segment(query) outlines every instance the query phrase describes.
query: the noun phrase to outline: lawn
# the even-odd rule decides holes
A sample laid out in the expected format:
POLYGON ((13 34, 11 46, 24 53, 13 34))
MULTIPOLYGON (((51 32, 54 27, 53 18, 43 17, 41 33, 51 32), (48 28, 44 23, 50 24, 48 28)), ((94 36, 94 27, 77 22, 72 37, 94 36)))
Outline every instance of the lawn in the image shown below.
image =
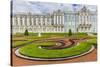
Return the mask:
MULTIPOLYGON (((54 37, 68 37, 68 33, 41 33, 41 37, 47 37, 45 38, 54 37)), ((26 37, 30 37, 31 36, 33 38, 38 38, 38 33, 29 33, 29 36, 26 37)), ((73 36, 86 36, 88 34, 84 33, 73 33, 73 36)), ((25 33, 18 33, 14 35, 12 36, 14 37, 25 37, 24 34, 25 33)))
POLYGON ((14 41, 12 42, 12 46, 13 48, 19 46, 26 44, 32 41, 33 40, 28 40, 22 41, 18 40, 20 41, 14 41))
POLYGON ((12 41, 12 47, 15 47, 23 45, 32 41, 38 40, 42 40, 50 38, 54 39, 52 38, 68 38, 66 39, 70 38, 68 39, 74 39, 72 38, 78 39, 86 37, 90 37, 86 35, 88 34, 84 33, 73 33, 73 35, 69 37, 68 34, 69 33, 41 33, 42 36, 40 37, 38 37, 38 33, 29 33, 29 36, 24 36, 23 33, 18 33, 14 35, 13 34, 12 41), (22 41, 22 40, 26 40, 27 41, 22 41))
MULTIPOLYGON (((23 47, 19 48, 19 52, 23 55, 31 57, 35 58, 33 57, 40 58, 49 58, 47 59, 53 58, 57 58, 70 57, 82 54, 83 53, 88 51, 89 49, 90 51, 91 45, 91 44, 87 42, 82 42, 80 43, 79 44, 79 45, 71 47, 72 48, 67 48, 56 50, 49 50, 41 48, 39 48, 40 45, 44 45, 44 43, 33 43, 29 45, 27 45, 23 47)), ((45 45, 51 45, 51 43, 45 42, 45 45)))
POLYGON ((90 51, 91 45, 94 45, 96 48, 97 44, 97 37, 93 37, 89 36, 85 33, 73 33, 73 34, 72 36, 68 36, 68 33, 41 33, 42 36, 40 37, 38 37, 38 33, 29 33, 29 36, 24 36, 22 33, 20 34, 13 35, 12 41, 12 45, 13 47, 24 46, 19 48, 19 53, 26 56, 38 58, 49 58, 47 59, 53 58, 57 58, 70 57, 79 55, 88 51, 89 49, 90 51), (80 42, 79 45, 73 46, 69 48, 59 49, 56 50, 55 48, 55 50, 51 49, 47 49, 40 47, 43 46, 51 46, 56 44, 56 43, 55 41, 51 41, 47 40, 49 38, 53 39, 56 38, 60 38, 73 39, 88 38, 89 38, 88 40, 84 42, 80 42), (38 42, 36 41, 40 41, 44 40, 44 39, 48 41, 38 42))
POLYGON ((89 39, 88 42, 90 43, 97 44, 97 38, 92 38, 94 39, 89 39))
POLYGON ((92 38, 94 39, 89 39, 88 42, 89 43, 94 45, 96 49, 97 47, 97 38, 92 38))

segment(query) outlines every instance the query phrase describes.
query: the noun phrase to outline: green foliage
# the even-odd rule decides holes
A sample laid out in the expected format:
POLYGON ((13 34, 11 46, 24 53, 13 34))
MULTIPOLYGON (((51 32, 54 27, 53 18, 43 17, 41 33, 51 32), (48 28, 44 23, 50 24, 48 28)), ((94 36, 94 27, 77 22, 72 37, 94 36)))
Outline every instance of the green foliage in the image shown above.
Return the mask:
POLYGON ((89 39, 88 42, 89 43, 95 46, 96 49, 97 47, 97 38, 92 38, 94 39, 89 39))
POLYGON ((72 32, 71 29, 69 29, 68 36, 72 36, 72 32))
MULTIPOLYGON (((35 33, 31 32, 33 33, 28 33, 28 36, 22 35, 25 33, 17 33, 17 34, 13 36, 12 41, 12 47, 17 47, 27 43, 31 41, 39 40, 50 39, 51 38, 52 39, 56 37, 58 38, 62 38, 65 37, 66 34, 66 38, 74 39, 78 39, 86 37, 91 37, 89 36, 85 33, 73 33, 73 35, 69 37, 68 34, 69 33, 40 33, 43 35, 40 37, 38 37, 38 33, 35 33), (22 41, 22 40, 26 40, 27 41, 22 41), (17 40, 17 41, 16 42, 16 40, 17 40)), ((96 41, 95 42, 97 41, 95 40, 93 40, 89 43, 96 41)), ((92 38, 93 39, 93 38, 97 39, 97 37, 92 37, 92 38)), ((95 44, 95 46, 96 46, 96 45, 95 44)), ((90 40, 91 40, 91 39, 90 39, 90 40)))
POLYGON ((93 33, 91 34, 97 35, 97 33, 93 33))
POLYGON ((27 28, 24 33, 25 36, 28 36, 29 34, 27 28))
POLYGON ((23 45, 28 43, 32 41, 33 40, 27 40, 25 41, 13 41, 12 43, 12 47, 15 48, 23 45))

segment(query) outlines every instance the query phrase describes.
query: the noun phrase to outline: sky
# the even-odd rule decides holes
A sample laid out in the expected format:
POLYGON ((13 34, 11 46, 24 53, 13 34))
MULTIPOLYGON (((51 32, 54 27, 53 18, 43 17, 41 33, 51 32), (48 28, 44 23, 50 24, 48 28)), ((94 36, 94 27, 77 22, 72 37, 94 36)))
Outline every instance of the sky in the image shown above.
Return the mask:
POLYGON ((13 0, 12 4, 13 3, 12 9, 13 7, 13 14, 20 13, 30 13, 28 12, 35 14, 42 14, 51 13, 51 12, 59 10, 59 9, 65 12, 68 11, 78 11, 84 6, 86 6, 89 10, 94 11, 98 10, 97 9, 97 6, 93 5, 88 5, 74 4, 61 3, 57 3, 45 2, 34 1, 20 0, 13 0))

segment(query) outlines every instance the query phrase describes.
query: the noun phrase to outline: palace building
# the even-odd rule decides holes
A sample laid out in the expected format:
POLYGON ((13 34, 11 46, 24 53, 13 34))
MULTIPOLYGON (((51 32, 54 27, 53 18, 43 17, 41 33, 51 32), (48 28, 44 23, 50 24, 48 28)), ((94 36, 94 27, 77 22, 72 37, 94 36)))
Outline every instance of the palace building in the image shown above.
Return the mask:
POLYGON ((89 32, 96 33, 97 31, 97 11, 91 11, 86 7, 85 6, 78 11, 71 11, 67 12, 69 11, 64 12, 60 10, 58 10, 48 14, 38 14, 26 13, 28 14, 24 13, 20 13, 12 15, 12 33, 21 33, 25 32, 26 28, 29 32, 38 33, 38 32, 45 33, 61 33, 68 32, 70 28, 72 31, 73 32, 89 32))

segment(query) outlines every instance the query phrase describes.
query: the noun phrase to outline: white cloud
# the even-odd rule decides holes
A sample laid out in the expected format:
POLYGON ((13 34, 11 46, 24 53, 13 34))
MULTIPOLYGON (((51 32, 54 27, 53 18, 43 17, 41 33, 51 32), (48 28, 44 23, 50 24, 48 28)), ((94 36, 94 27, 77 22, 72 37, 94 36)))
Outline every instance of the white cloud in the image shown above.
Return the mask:
MULTIPOLYGON (((71 4, 67 4, 63 3, 65 4, 56 3, 52 3, 38 2, 29 1, 21 0, 13 0, 13 13, 17 13, 22 12, 26 13, 29 12, 37 14, 48 13, 53 12, 51 11, 55 11, 59 9, 60 9, 64 11, 70 11, 79 10, 85 5, 77 5, 73 4, 75 5, 71 4)), ((88 5, 87 6, 90 10, 95 11, 96 10, 96 6, 92 6, 88 5)))

